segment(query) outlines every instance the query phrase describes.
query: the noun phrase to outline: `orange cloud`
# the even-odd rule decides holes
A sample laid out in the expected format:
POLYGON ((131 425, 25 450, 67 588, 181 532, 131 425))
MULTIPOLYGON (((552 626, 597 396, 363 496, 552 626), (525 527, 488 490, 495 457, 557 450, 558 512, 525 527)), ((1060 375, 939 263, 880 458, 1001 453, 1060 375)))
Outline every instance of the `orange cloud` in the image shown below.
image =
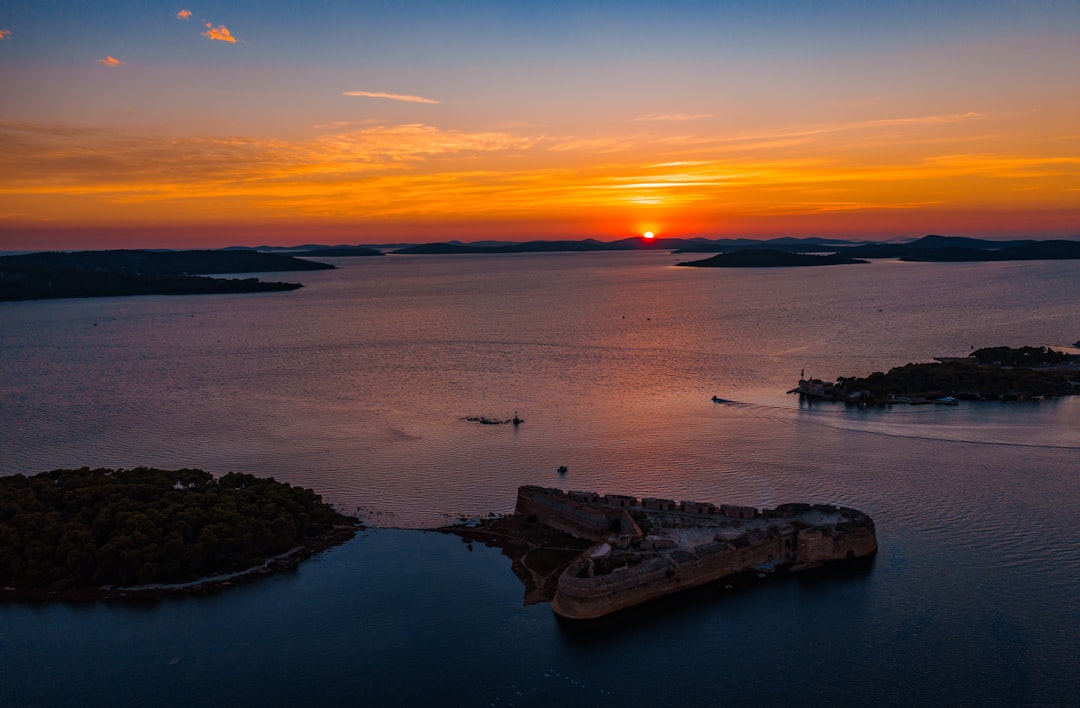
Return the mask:
POLYGON ((109 67, 115 67, 124 64, 124 62, 108 54, 105 58, 97 60, 102 64, 109 67))
POLYGON ((78 218, 87 223, 132 223, 164 219, 176 224, 217 220, 267 222, 282 219, 334 222, 458 222, 469 219, 505 219, 507 224, 538 220, 623 224, 629 219, 707 229, 721 222, 729 227, 790 230, 811 216, 816 229, 897 228, 900 221, 913 228, 947 213, 963 217, 966 229, 1003 228, 992 214, 1009 208, 1017 225, 1025 215, 1045 229, 1075 228, 1080 178, 1080 139, 1071 127, 1043 142, 1002 141, 1001 117, 962 113, 775 128, 758 132, 671 136, 636 133, 619 136, 544 135, 542 130, 457 130, 422 124, 327 123, 301 139, 231 136, 171 135, 127 130, 0 121, 0 224, 78 218))
POLYGON ((222 41, 230 43, 236 43, 237 39, 233 36, 228 28, 223 25, 219 25, 215 28, 212 23, 208 22, 204 25, 209 29, 201 34, 212 40, 222 41))
POLYGON ((9 30, 3 29, 5 30, 0 30, 0 40, 6 39, 10 37, 12 33, 10 30, 9 30))
POLYGON ((188 20, 192 16, 192 12, 186 9, 182 9, 177 13, 176 18, 183 20, 188 20))
POLYGON ((379 98, 407 102, 430 104, 440 104, 439 100, 432 99, 411 95, 395 94, 380 92, 358 91, 345 91, 342 95, 353 97, 360 97, 379 98))

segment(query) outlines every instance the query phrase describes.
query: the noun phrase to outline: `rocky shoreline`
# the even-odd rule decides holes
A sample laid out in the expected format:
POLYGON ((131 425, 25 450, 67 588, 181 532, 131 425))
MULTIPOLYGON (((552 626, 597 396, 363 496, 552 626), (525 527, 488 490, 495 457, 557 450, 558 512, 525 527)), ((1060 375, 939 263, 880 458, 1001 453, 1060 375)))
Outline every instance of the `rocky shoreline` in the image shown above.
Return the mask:
POLYGON ((558 578, 562 571, 589 546, 590 542, 519 515, 507 515, 480 519, 463 524, 440 527, 434 531, 459 536, 467 545, 477 542, 500 550, 511 562, 511 569, 524 586, 524 605, 551 601, 555 595, 558 578))
POLYGON ((189 595, 202 595, 220 591, 235 585, 253 581, 264 576, 293 570, 302 562, 310 557, 351 540, 357 533, 365 528, 358 519, 342 516, 342 521, 352 522, 338 524, 330 531, 262 564, 240 571, 177 584, 157 584, 142 586, 111 587, 65 590, 39 590, 8 587, 0 588, 0 601, 33 602, 67 602, 72 603, 110 601, 153 601, 170 597, 189 595))

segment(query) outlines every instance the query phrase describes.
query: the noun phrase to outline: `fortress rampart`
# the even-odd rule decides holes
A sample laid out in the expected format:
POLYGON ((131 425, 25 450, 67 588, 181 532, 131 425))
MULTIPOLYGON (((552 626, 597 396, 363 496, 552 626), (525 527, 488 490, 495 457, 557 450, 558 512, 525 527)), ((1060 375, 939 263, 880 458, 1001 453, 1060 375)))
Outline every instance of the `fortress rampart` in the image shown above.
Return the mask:
POLYGON ((664 595, 750 571, 786 567, 797 570, 832 562, 872 556, 878 548, 873 520, 858 510, 827 505, 787 504, 765 511, 750 507, 631 497, 526 486, 519 488, 516 514, 535 517, 540 523, 597 542, 563 570, 551 607, 560 616, 577 619, 599 617, 664 595))

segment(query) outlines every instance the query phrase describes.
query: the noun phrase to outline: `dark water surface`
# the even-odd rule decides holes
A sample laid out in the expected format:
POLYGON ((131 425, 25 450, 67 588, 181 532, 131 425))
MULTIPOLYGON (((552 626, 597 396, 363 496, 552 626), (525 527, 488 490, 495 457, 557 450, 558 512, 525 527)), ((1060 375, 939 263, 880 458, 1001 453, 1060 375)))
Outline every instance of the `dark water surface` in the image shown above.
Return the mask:
POLYGON ((189 466, 264 474, 313 488, 334 504, 382 527, 430 528, 456 518, 511 510, 517 485, 528 484, 763 506, 792 501, 835 502, 863 509, 876 520, 881 551, 869 569, 777 581, 746 590, 705 589, 584 628, 557 622, 547 605, 522 607, 522 588, 499 552, 435 533, 381 528, 307 562, 298 571, 210 596, 172 599, 146 605, 0 605, 0 704, 229 704, 492 705, 684 703, 1075 705, 1080 691, 1080 483, 1080 397, 1023 404, 981 403, 871 410, 802 405, 786 394, 802 371, 819 376, 857 375, 991 345, 1060 345, 1080 338, 1080 262, 905 264, 770 270, 678 269, 668 254, 626 253, 339 259, 340 270, 296 275, 308 287, 289 294, 67 300, 0 304, 0 475, 72 466, 189 466), (470 424, 465 416, 511 417, 516 410, 527 421, 519 428, 470 424))

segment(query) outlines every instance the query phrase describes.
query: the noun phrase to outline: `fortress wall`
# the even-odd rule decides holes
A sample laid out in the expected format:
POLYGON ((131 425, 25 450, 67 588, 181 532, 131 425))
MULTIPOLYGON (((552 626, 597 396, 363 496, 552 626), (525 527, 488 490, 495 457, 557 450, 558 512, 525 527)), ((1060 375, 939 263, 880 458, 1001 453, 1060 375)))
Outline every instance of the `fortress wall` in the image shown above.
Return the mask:
POLYGON ((845 529, 803 529, 797 535, 797 560, 802 563, 814 563, 858 558, 873 555, 877 550, 876 533, 872 524, 858 524, 845 529))
POLYGON ((796 555, 799 562, 806 563, 823 562, 834 558, 833 536, 825 534, 821 529, 802 529, 797 536, 797 550, 796 555))
POLYGON ((724 504, 719 507, 719 514, 733 518, 748 519, 754 519, 757 513, 757 509, 753 507, 730 505, 724 504))
POLYGON ((584 578, 576 577, 584 566, 574 563, 559 577, 558 588, 551 607, 560 616, 579 619, 593 618, 636 605, 651 599, 732 576, 783 557, 783 537, 776 536, 762 539, 756 543, 739 548, 726 547, 680 565, 670 564, 662 558, 657 558, 647 566, 634 567, 622 572, 584 578))
POLYGON ((634 497, 577 492, 528 486, 519 488, 517 514, 535 516, 540 523, 578 536, 606 542, 640 556, 642 563, 613 573, 580 577, 585 571, 592 572, 589 550, 561 574, 551 608, 562 617, 582 619, 598 617, 668 594, 749 571, 757 567, 781 561, 810 564, 870 556, 878 550, 874 525, 868 516, 858 511, 829 505, 789 504, 759 511, 752 507, 684 502, 680 505, 669 499, 644 498, 639 503, 648 510, 697 515, 719 514, 735 519, 791 519, 790 523, 772 524, 763 529, 753 525, 737 525, 743 529, 734 537, 723 522, 713 541, 688 549, 669 550, 660 555, 649 555, 648 547, 667 548, 673 541, 662 536, 644 541, 636 552, 630 540, 644 537, 628 509, 638 503, 634 497), (823 514, 836 526, 824 525, 823 514), (837 524, 836 513, 843 517, 837 524))
POLYGON ((572 501, 567 497, 549 494, 546 489, 521 487, 519 491, 516 509, 517 514, 527 516, 535 516, 540 523, 576 536, 598 540, 602 540, 611 534, 611 522, 607 514, 601 508, 583 506, 572 501))
POLYGON ((710 515, 718 513, 718 509, 713 503, 701 502, 683 501, 680 505, 681 510, 687 513, 699 515, 710 515))
POLYGON ((877 550, 876 532, 872 525, 861 525, 854 529, 837 534, 834 540, 834 560, 859 558, 873 555, 877 550))
POLYGON ((810 504, 800 503, 788 503, 777 506, 775 509, 766 509, 762 511, 765 518, 793 518, 804 512, 810 511, 812 507, 810 504))

